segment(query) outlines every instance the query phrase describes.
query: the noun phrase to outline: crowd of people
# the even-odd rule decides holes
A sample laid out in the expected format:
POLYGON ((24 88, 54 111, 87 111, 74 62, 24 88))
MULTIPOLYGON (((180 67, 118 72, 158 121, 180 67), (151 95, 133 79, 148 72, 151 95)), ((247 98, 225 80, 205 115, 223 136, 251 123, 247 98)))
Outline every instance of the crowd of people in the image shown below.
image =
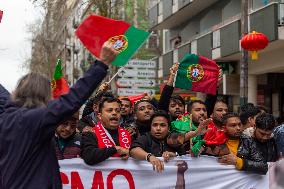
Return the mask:
POLYGON ((172 95, 174 89, 172 83, 177 68, 175 64, 171 69, 170 77, 162 92, 160 100, 146 96, 133 103, 128 97, 117 97, 107 90, 107 85, 103 83, 95 96, 89 99, 88 103, 84 109, 82 118, 77 120, 77 124, 71 125, 65 125, 65 133, 69 133, 69 137, 64 137, 57 129, 55 146, 58 148, 61 144, 60 140, 63 140, 66 145, 60 151, 67 156, 58 155, 58 159, 70 158, 69 154, 73 154, 73 157, 81 157, 88 165, 94 165, 103 161, 111 157, 120 157, 125 160, 129 157, 139 160, 145 160, 153 165, 153 169, 159 172, 163 171, 165 162, 174 157, 187 154, 197 158, 201 155, 205 155, 216 156, 221 164, 235 165, 236 169, 259 174, 266 174, 268 170, 268 166, 267 162, 274 162, 282 157, 284 143, 283 139, 284 133, 284 125, 277 125, 276 119, 263 108, 250 103, 240 106, 240 113, 229 112, 227 102, 212 95, 208 95, 204 103, 202 100, 195 100, 187 102, 179 95, 172 95), (79 153, 79 146, 74 148, 78 133, 82 135, 81 142, 81 150, 79 153), (126 144, 124 143, 121 133, 128 133, 125 137, 126 144))
POLYGON ((28 74, 20 80, 15 91, 11 94, 0 85, 0 173, 1 180, 0 188, 36 188, 42 186, 41 188, 61 188, 58 160, 81 157, 87 165, 95 165, 111 157, 116 157, 126 160, 130 157, 151 163, 155 171, 160 172, 164 171, 164 164, 172 158, 183 155, 189 155, 197 158, 201 155, 215 156, 220 164, 233 165, 239 170, 265 175, 268 170, 268 162, 276 161, 281 158, 284 150, 284 126, 276 124, 275 118, 264 109, 248 103, 240 107, 240 113, 229 112, 227 102, 212 95, 207 95, 205 102, 201 100, 195 100, 187 102, 179 95, 173 95, 173 81, 179 64, 174 64, 170 71, 170 75, 159 100, 146 96, 135 102, 126 97, 118 97, 107 90, 109 86, 102 84, 94 97, 89 97, 99 85, 107 73, 108 66, 116 56, 115 50, 108 44, 104 44, 100 57, 90 68, 81 79, 77 81, 68 94, 63 95, 57 99, 50 100, 50 81, 39 74, 28 74), (80 119, 78 109, 87 101, 80 119))

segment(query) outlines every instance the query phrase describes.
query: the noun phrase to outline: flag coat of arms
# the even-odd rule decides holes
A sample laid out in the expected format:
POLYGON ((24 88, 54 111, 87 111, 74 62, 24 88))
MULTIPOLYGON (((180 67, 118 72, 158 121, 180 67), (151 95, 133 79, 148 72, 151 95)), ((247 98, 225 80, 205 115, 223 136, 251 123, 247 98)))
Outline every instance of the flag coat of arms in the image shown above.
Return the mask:
POLYGON ((120 20, 115 20, 96 15, 91 15, 85 19, 76 31, 76 35, 90 52, 97 57, 101 56, 100 55, 101 48, 105 41, 109 41, 113 43, 113 48, 119 52, 116 58, 112 63, 113 65, 118 66, 122 66, 126 64, 139 48, 143 45, 144 41, 148 38, 150 33, 144 31, 136 28, 125 22, 120 20))
POLYGON ((186 54, 180 62, 173 86, 177 88, 188 89, 192 91, 201 92, 215 95, 217 86, 219 72, 219 68, 215 61, 206 58, 202 56, 200 56, 193 54, 186 54))

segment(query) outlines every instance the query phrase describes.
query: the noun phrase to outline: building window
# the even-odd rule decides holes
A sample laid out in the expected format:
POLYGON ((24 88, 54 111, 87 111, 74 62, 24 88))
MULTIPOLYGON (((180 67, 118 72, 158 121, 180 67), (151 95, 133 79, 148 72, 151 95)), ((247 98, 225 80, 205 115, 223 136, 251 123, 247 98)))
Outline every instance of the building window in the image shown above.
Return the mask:
POLYGON ((176 48, 180 45, 182 41, 180 36, 178 36, 170 40, 171 46, 172 48, 176 48))
POLYGON ((255 10, 267 5, 268 4, 271 2, 275 2, 275 0, 251 0, 251 10, 255 10))
POLYGON ((158 7, 158 16, 162 15, 163 9, 162 2, 163 1, 159 2, 158 7))
POLYGON ((213 46, 212 44, 213 48, 214 49, 220 47, 220 30, 217 30, 213 32, 213 46))
POLYGON ((279 25, 282 26, 284 25, 284 5, 284 0, 283 1, 283 3, 282 1, 279 5, 279 25))

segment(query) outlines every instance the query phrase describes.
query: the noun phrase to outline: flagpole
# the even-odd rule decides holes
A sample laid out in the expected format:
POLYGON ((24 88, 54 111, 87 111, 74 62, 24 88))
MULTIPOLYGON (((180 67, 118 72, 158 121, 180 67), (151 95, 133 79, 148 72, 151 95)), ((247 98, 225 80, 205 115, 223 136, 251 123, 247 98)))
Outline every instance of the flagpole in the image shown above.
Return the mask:
POLYGON ((124 67, 120 67, 118 70, 107 83, 109 85, 114 78, 124 69, 124 67))

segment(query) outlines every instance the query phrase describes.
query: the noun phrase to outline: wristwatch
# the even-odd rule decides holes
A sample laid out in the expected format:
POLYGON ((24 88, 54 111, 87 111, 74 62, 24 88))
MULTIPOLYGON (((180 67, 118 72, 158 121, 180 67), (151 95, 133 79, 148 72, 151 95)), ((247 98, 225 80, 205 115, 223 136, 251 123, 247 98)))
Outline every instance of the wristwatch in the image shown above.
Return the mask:
POLYGON ((153 155, 150 153, 149 152, 146 156, 146 161, 150 162, 150 157, 153 155))

